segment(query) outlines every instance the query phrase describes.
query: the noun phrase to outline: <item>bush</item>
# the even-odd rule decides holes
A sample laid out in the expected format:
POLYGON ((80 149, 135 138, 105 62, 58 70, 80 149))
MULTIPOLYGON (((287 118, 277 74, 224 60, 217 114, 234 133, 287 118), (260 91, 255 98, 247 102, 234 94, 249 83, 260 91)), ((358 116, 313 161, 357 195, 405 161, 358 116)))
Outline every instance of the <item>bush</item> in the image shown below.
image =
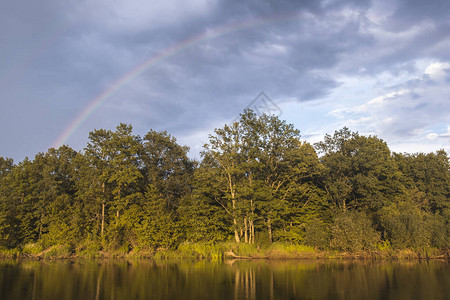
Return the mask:
POLYGON ((372 223, 368 216, 365 213, 356 211, 347 211, 337 216, 332 227, 332 239, 331 244, 335 249, 343 251, 350 251, 352 252, 360 250, 371 250, 376 248, 377 244, 380 240, 380 234, 372 227, 372 223))
POLYGON ((205 243, 189 243, 185 242, 180 245, 177 250, 181 256, 185 256, 194 258, 218 260, 222 259, 222 253, 225 252, 226 248, 224 244, 217 244, 217 245, 205 243))
POLYGON ((20 256, 20 250, 17 248, 7 248, 0 246, 0 258, 5 258, 12 259, 10 258, 14 259, 20 256))
POLYGON ((448 230, 445 219, 441 216, 436 214, 432 216, 431 216, 430 220, 432 233, 431 238, 431 244, 433 247, 442 248, 450 248, 450 239, 448 230))
POLYGON ((402 200, 382 209, 381 214, 381 223, 384 228, 386 237, 395 248, 402 249, 409 248, 416 249, 428 247, 434 245, 444 247, 446 243, 446 231, 443 223, 435 216, 422 210, 410 200, 402 200))
POLYGON ((79 245, 78 246, 76 250, 77 254, 83 257, 91 258, 98 257, 100 252, 102 248, 101 243, 94 240, 88 239, 87 239, 79 245))
POLYGON ((268 232, 265 230, 261 231, 257 231, 255 234, 255 245, 260 248, 265 248, 269 247, 272 243, 272 242, 270 239, 268 232))
POLYGON ((303 253, 310 253, 315 252, 314 248, 310 246, 306 245, 294 244, 281 243, 277 242, 271 245, 267 250, 269 252, 273 252, 275 251, 287 254, 288 255, 298 254, 303 253))
POLYGON ((48 249, 44 251, 44 258, 50 259, 57 258, 65 258, 69 257, 73 253, 73 249, 70 245, 64 244, 63 245, 59 245, 53 246, 48 249))
MULTIPOLYGON (((285 242, 290 243, 299 244, 303 242, 305 233, 305 227, 302 225, 293 225, 295 226, 290 226, 285 229, 284 228, 282 229, 274 230, 274 240, 281 242, 285 242)), ((269 241, 268 234, 266 238, 269 243, 267 243, 267 246, 271 245, 270 244, 270 239, 269 241)))
POLYGON ((329 246, 330 240, 330 234, 329 229, 323 221, 316 219, 314 219, 305 224, 305 229, 304 244, 314 247, 316 249, 324 249, 329 246))
POLYGON ((36 255, 42 252, 43 250, 43 248, 41 244, 37 243, 28 243, 24 245, 23 248, 22 252, 25 254, 32 255, 36 255))

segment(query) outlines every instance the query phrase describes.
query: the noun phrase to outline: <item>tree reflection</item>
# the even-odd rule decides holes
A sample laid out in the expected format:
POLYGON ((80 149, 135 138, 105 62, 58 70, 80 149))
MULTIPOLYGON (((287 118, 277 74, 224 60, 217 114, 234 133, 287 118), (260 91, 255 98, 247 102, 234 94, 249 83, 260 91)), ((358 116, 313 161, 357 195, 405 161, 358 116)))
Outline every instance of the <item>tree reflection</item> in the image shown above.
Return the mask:
POLYGON ((193 262, 175 263, 159 263, 147 260, 132 261, 118 260, 112 261, 38 262, 33 261, 15 262, 0 261, 0 299, 160 299, 247 299, 296 299, 300 298, 315 299, 419 299, 446 298, 450 293, 450 279, 448 262, 399 262, 341 261, 337 262, 327 261, 236 261, 225 263, 193 262))

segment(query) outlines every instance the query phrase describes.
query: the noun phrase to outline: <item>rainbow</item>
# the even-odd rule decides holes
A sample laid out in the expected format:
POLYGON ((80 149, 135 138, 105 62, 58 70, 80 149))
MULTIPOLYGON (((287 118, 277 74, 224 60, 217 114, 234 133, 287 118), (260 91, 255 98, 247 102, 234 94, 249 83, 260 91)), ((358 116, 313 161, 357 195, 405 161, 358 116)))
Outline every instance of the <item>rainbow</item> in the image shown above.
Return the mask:
POLYGON ((119 90, 141 74, 156 64, 183 51, 188 48, 205 41, 228 34, 235 31, 258 26, 265 24, 296 18, 299 16, 298 12, 290 12, 292 13, 274 15, 247 20, 231 24, 225 25, 212 29, 208 30, 204 33, 191 37, 180 42, 179 43, 164 50, 140 64, 114 82, 105 90, 91 101, 77 116, 52 144, 52 148, 57 148, 66 143, 72 135, 102 104, 119 90))

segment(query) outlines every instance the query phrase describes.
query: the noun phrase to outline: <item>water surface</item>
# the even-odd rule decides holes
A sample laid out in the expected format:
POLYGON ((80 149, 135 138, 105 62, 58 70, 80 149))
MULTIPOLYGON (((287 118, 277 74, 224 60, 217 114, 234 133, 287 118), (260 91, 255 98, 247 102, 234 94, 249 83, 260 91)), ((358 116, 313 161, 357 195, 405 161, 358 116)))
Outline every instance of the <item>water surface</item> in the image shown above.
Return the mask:
POLYGON ((448 262, 381 262, 359 261, 266 261, 230 261, 226 263, 195 262, 159 263, 148 260, 124 260, 90 261, 0 261, 0 299, 84 299, 224 299, 370 299, 450 299, 450 268, 448 262))

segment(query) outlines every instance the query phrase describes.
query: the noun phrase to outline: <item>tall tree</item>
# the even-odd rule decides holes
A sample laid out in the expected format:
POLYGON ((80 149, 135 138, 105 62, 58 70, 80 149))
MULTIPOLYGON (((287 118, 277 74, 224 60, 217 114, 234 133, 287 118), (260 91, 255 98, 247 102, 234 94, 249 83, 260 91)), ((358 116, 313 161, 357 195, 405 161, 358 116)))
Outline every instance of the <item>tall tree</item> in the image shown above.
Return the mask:
POLYGON ((221 193, 223 197, 216 199, 223 207, 232 219, 234 228, 233 227, 235 241, 239 243, 240 239, 238 219, 241 215, 238 206, 239 197, 238 192, 238 184, 245 172, 242 168, 243 163, 245 163, 245 158, 242 152, 241 137, 241 133, 239 130, 239 123, 235 122, 231 126, 225 125, 223 129, 215 129, 215 135, 209 135, 209 143, 204 145, 204 151, 202 152, 203 160, 210 163, 214 168, 215 173, 211 175, 221 193))
POLYGON ((172 208, 176 208, 180 199, 190 191, 190 182, 196 164, 188 158, 189 147, 179 145, 174 137, 164 131, 160 132, 151 130, 144 136, 143 145, 143 151, 142 158, 146 184, 150 184, 157 189, 163 199, 166 199, 168 207, 172 208))
POLYGON ((18 239, 17 224, 19 220, 17 220, 16 215, 17 215, 16 206, 12 201, 10 188, 11 188, 11 178, 10 174, 14 166, 13 160, 12 159, 0 157, 0 246, 13 247, 18 243, 18 239))
POLYGON ((324 155, 320 158, 326 168, 325 184, 328 194, 338 210, 345 211, 349 208, 362 208, 374 212, 380 209, 384 205, 388 204, 393 197, 404 191, 404 187, 400 180, 402 175, 385 142, 374 136, 364 137, 345 128, 335 132, 333 136, 326 135, 323 142, 316 143, 316 146, 324 155))
POLYGON ((139 187, 140 180, 143 176, 140 170, 141 162, 141 148, 140 137, 136 136, 132 134, 132 126, 123 123, 116 127, 116 131, 112 133, 110 144, 110 150, 109 157, 111 158, 110 162, 110 166, 114 171, 109 174, 108 182, 112 188, 112 195, 113 197, 112 206, 115 210, 116 214, 116 218, 119 218, 120 212, 125 210, 129 205, 136 201, 136 198, 141 195, 141 191, 139 187))
POLYGON ((300 187, 320 172, 320 164, 316 155, 316 162, 310 155, 315 155, 314 150, 306 145, 301 145, 299 132, 292 125, 280 120, 275 116, 258 116, 248 109, 241 116, 239 121, 215 130, 215 134, 210 136, 209 143, 205 145, 201 170, 208 170, 211 184, 218 191, 209 193, 223 208, 232 219, 235 241, 240 242, 243 238, 244 242, 255 243, 255 226, 265 226, 269 242, 273 239, 274 224, 279 227, 284 227, 289 217, 293 217, 291 204, 294 198, 305 205, 309 202, 312 194, 305 185, 300 187))
POLYGON ((131 125, 121 124, 117 126, 115 131, 105 130, 96 130, 90 133, 89 138, 90 140, 85 150, 85 153, 89 167, 86 171, 90 173, 90 179, 93 183, 88 183, 87 190, 84 194, 97 197, 99 203, 101 208, 100 219, 100 236, 104 237, 107 220, 108 212, 111 213, 111 219, 116 219, 110 226, 118 225, 121 211, 125 210, 129 204, 133 203, 143 191, 140 188, 139 181, 142 177, 139 167, 141 163, 140 158, 141 149, 140 138, 132 134, 132 129, 131 125))
POLYGON ((424 193, 427 202, 427 206, 432 212, 445 213, 450 217, 450 167, 448 155, 443 149, 436 152, 425 154, 424 153, 408 154, 394 154, 396 160, 399 166, 400 171, 404 174, 404 182, 408 189, 412 189, 416 188, 420 191, 424 193))
POLYGON ((113 171, 111 152, 112 144, 111 146, 112 132, 109 130, 100 129, 89 133, 89 141, 85 149, 86 163, 86 167, 89 166, 89 169, 85 169, 86 173, 90 172, 88 176, 83 177, 88 180, 86 189, 83 194, 87 193, 97 198, 97 200, 101 207, 100 222, 100 233, 101 237, 104 237, 105 227, 106 206, 111 200, 109 184, 109 179, 113 171))

